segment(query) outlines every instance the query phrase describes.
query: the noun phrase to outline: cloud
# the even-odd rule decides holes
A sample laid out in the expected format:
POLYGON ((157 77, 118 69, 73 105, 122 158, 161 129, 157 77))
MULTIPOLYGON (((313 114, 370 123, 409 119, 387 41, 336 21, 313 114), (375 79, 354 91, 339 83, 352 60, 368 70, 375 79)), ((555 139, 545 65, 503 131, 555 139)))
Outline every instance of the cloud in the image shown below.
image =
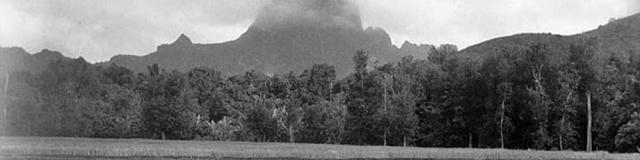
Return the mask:
POLYGON ((360 18, 360 14, 355 4, 347 0, 335 0, 331 1, 323 0, 279 0, 277 1, 265 1, 261 7, 256 19, 252 26, 266 29, 267 28, 279 27, 295 25, 295 26, 300 25, 314 27, 327 27, 362 28, 360 18))
POLYGON ((469 0, 452 0, 448 1, 430 0, 404 0, 400 2, 393 0, 379 0, 373 1, 357 0, 362 12, 364 22, 368 25, 381 27, 387 30, 396 44, 400 44, 407 39, 414 42, 438 44, 447 43, 457 44, 462 48, 489 39, 524 32, 548 32, 562 34, 574 34, 597 28, 598 25, 605 24, 610 18, 627 16, 638 12, 638 0, 538 0, 534 1, 524 0, 493 0, 489 1, 469 0))

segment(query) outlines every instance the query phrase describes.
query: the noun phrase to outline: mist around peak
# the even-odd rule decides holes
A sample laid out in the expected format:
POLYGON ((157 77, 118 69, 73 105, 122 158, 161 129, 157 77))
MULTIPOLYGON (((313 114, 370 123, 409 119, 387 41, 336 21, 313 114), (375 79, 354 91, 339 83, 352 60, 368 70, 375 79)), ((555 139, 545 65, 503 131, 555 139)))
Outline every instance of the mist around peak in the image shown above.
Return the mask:
POLYGON ((269 1, 264 1, 256 19, 250 28, 265 29, 280 29, 294 27, 308 27, 331 28, 354 29, 362 30, 362 24, 358 7, 352 1, 346 0, 267 0, 269 1))

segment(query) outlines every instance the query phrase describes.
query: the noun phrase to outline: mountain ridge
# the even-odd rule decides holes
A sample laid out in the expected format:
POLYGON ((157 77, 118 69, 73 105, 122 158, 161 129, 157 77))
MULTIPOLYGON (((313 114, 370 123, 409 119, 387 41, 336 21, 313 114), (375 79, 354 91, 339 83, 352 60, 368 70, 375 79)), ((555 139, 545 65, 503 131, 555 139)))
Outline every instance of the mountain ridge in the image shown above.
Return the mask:
POLYGON ((124 66, 138 72, 144 72, 147 65, 157 64, 165 69, 184 71, 197 67, 204 67, 215 68, 228 73, 235 74, 251 70, 269 73, 301 72, 303 68, 307 68, 314 64, 326 63, 335 66, 339 75, 345 75, 352 69, 351 58, 354 52, 361 49, 367 51, 373 60, 384 63, 399 60, 402 56, 425 54, 417 57, 426 57, 428 51, 420 51, 421 47, 413 47, 410 51, 406 51, 393 45, 389 34, 381 28, 373 27, 362 28, 359 12, 353 3, 345 0, 313 1, 302 1, 284 0, 282 1, 274 1, 262 8, 258 17, 248 29, 235 40, 222 43, 206 44, 193 44, 186 35, 182 34, 174 43, 160 45, 156 51, 143 56, 131 56, 119 55, 112 57, 109 61, 101 64, 116 64, 124 66), (288 8, 284 11, 280 8, 288 8))
POLYGON ((70 60, 70 58, 66 57, 62 54, 60 52, 47 49, 44 49, 39 52, 31 54, 26 51, 20 47, 0 47, 0 73, 12 72, 19 71, 24 71, 37 72, 45 69, 50 62, 60 60, 70 60))
POLYGON ((601 25, 598 28, 575 34, 569 35, 563 35, 547 33, 522 33, 490 39, 468 47, 457 53, 457 56, 473 61, 477 60, 481 61, 489 57, 494 56, 505 48, 518 50, 525 49, 530 45, 537 43, 547 44, 552 56, 552 60, 557 61, 561 61, 567 58, 570 45, 582 43, 590 38, 594 38, 598 41, 599 45, 597 53, 592 60, 599 64, 603 64, 606 60, 614 56, 621 59, 628 59, 631 54, 640 54, 640 12, 626 17, 611 21, 607 24, 601 25))

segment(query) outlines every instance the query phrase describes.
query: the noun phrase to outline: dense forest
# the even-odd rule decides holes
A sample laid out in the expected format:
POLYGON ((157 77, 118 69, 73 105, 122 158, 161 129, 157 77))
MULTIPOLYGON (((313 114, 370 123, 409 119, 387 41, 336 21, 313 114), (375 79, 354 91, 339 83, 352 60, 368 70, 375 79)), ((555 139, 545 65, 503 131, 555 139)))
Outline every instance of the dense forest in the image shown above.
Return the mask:
POLYGON ((137 73, 117 65, 103 66, 90 64, 81 58, 51 62, 45 70, 40 72, 13 72, 1 81, 6 84, 2 120, 2 136, 45 136, 203 140, 316 143, 437 147, 466 147, 559 150, 587 150, 589 144, 594 149, 618 152, 636 152, 640 142, 640 56, 612 56, 603 64, 595 64, 593 56, 597 50, 597 39, 571 45, 566 60, 556 60, 550 54, 548 44, 532 44, 526 49, 505 49, 482 61, 472 61, 459 58, 453 46, 438 46, 426 61, 405 57, 398 62, 378 64, 364 51, 357 51, 353 56, 353 70, 347 77, 337 77, 334 66, 318 63, 302 72, 270 75, 252 71, 237 75, 228 75, 212 68, 195 68, 187 72, 167 71, 157 65, 147 66, 147 72, 137 73), (591 136, 593 144, 586 143, 591 136))

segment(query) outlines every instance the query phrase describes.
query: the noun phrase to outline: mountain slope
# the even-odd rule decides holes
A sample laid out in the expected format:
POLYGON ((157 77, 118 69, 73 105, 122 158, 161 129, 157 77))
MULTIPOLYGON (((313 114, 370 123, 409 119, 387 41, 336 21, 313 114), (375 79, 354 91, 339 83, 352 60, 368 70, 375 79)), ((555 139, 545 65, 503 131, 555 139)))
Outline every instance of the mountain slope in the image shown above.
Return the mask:
POLYGON ((616 56, 625 59, 631 54, 640 54, 640 14, 636 14, 624 18, 609 22, 608 24, 598 27, 597 29, 574 35, 565 36, 550 34, 520 34, 492 39, 469 47, 457 53, 457 56, 475 61, 481 61, 489 57, 495 56, 499 52, 504 49, 525 49, 530 45, 536 43, 542 43, 547 44, 552 55, 552 60, 557 61, 561 61, 567 57, 569 51, 569 47, 573 44, 577 44, 589 38, 596 38, 599 44, 598 48, 599 50, 594 57, 594 61, 601 64, 611 56, 616 56))
POLYGON ((9 48, 0 47, 0 73, 19 71, 30 71, 35 72, 43 70, 50 62, 60 60, 70 60, 70 58, 65 57, 59 52, 45 49, 37 53, 33 54, 28 53, 24 49, 17 47, 7 47, 9 48))

